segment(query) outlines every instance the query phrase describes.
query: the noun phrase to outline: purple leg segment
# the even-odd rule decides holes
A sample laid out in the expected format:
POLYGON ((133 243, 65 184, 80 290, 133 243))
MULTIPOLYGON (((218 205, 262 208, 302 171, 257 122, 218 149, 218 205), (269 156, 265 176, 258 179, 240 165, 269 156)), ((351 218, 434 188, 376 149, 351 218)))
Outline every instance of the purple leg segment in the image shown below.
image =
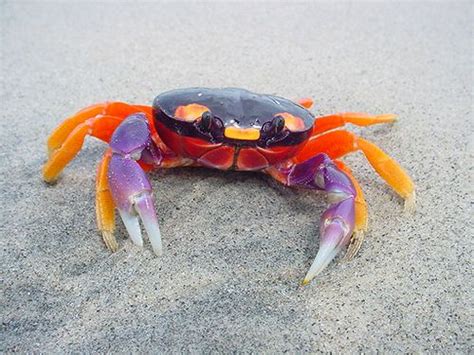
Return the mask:
POLYGON ((309 270, 302 284, 307 284, 325 268, 334 258, 340 251, 344 247, 348 244, 353 231, 355 219, 355 203, 356 191, 350 179, 345 173, 338 169, 329 157, 325 154, 318 154, 312 158, 293 166, 288 170, 283 172, 287 177, 287 184, 290 186, 298 186, 313 189, 322 190, 328 192, 329 207, 322 215, 320 223, 320 247, 316 257, 309 270))
POLYGON ((115 131, 109 144, 113 152, 109 165, 108 176, 109 187, 114 201, 130 237, 135 244, 142 246, 143 242, 139 221, 140 217, 156 254, 160 255, 162 251, 161 237, 153 201, 152 189, 149 180, 137 161, 141 160, 149 164, 159 165, 162 160, 162 155, 152 140, 149 125, 144 114, 135 114, 126 118, 115 131))

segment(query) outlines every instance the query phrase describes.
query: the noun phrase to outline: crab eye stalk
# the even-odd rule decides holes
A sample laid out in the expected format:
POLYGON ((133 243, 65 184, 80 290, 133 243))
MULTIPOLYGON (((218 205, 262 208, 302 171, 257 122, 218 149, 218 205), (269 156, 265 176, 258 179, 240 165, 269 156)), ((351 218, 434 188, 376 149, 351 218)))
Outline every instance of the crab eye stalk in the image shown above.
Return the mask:
POLYGON ((200 129, 206 132, 210 131, 214 117, 212 113, 208 111, 206 111, 202 113, 200 123, 199 121, 199 125, 200 129))

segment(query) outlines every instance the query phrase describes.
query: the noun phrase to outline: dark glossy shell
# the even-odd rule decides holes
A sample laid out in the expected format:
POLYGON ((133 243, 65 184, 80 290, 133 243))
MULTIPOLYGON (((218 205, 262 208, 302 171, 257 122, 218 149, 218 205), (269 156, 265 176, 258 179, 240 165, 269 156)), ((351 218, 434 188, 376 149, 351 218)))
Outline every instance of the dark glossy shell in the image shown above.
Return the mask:
POLYGON ((301 106, 285 98, 269 95, 265 95, 254 93, 244 89, 236 88, 191 88, 168 91, 159 95, 154 100, 153 107, 162 111, 169 117, 173 117, 177 107, 194 103, 208 107, 215 117, 217 117, 223 122, 224 126, 237 125, 242 128, 256 127, 260 127, 265 123, 269 121, 278 113, 287 112, 302 119, 306 129, 311 130, 315 118, 312 113, 301 106))
POLYGON ((314 117, 312 113, 301 106, 287 99, 275 96, 256 94, 244 89, 232 88, 213 89, 205 88, 191 88, 170 91, 159 95, 154 100, 153 107, 155 121, 160 123, 179 135, 183 136, 199 138, 212 143, 223 143, 235 146, 257 146, 264 147, 297 145, 307 140, 313 127, 314 117), (191 104, 197 104, 207 107, 215 119, 210 131, 204 132, 195 121, 188 121, 177 118, 175 114, 178 107, 191 104), (302 127, 296 131, 283 130, 277 136, 268 133, 267 129, 277 114, 289 114, 298 118, 302 122, 302 127), (258 141, 246 140, 235 140, 224 137, 225 128, 230 126, 242 128, 255 128, 260 130, 261 135, 258 141))

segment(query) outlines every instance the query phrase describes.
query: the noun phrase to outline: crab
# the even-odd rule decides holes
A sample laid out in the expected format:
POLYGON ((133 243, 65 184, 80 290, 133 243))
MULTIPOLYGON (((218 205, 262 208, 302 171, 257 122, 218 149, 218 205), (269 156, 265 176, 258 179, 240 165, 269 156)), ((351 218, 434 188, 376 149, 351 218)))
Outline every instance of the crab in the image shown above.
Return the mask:
POLYGON ((100 103, 88 107, 63 121, 47 139, 49 158, 43 168, 43 179, 49 183, 55 182, 61 172, 80 150, 86 136, 91 135, 109 144, 98 168, 96 186, 96 212, 97 224, 106 246, 112 251, 119 249, 114 233, 116 208, 133 243, 142 247, 143 242, 140 219, 148 236, 153 251, 160 256, 163 251, 161 235, 155 209, 151 185, 145 173, 154 169, 195 166, 224 170, 257 171, 267 174, 283 185, 327 192, 329 205, 320 219, 320 248, 301 284, 307 284, 325 269, 340 251, 347 247, 344 259, 349 260, 359 251, 368 227, 367 205, 362 191, 351 171, 339 158, 360 150, 375 170, 405 202, 405 209, 413 210, 415 203, 415 187, 411 179, 398 163, 374 144, 342 128, 348 124, 363 126, 395 122, 396 116, 391 114, 373 115, 362 113, 340 113, 316 118, 310 110, 314 102, 309 98, 292 101, 278 96, 257 94, 240 88, 189 88, 169 91, 158 95, 150 106, 113 102, 100 103))

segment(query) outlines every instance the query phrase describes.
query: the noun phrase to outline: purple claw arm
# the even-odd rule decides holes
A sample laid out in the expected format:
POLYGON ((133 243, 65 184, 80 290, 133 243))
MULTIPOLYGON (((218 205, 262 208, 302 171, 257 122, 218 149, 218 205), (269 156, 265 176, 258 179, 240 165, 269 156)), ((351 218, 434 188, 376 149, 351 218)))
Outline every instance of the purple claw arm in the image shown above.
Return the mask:
POLYGON ((128 233, 135 244, 142 246, 143 242, 139 221, 140 217, 156 254, 161 255, 162 251, 161 236, 154 206, 151 185, 145 173, 137 162, 139 160, 158 166, 162 160, 162 155, 152 140, 149 125, 144 114, 135 114, 126 118, 115 131, 109 144, 113 153, 109 164, 108 181, 111 193, 128 233))
POLYGON ((328 193, 329 207, 322 215, 320 223, 320 247, 316 256, 302 284, 307 284, 325 268, 334 258, 339 253, 342 248, 348 244, 353 231, 355 219, 355 203, 356 191, 350 179, 345 173, 338 169, 329 157, 325 154, 319 154, 314 157, 294 166, 289 170, 287 180, 289 186, 298 186, 326 191, 328 193))

